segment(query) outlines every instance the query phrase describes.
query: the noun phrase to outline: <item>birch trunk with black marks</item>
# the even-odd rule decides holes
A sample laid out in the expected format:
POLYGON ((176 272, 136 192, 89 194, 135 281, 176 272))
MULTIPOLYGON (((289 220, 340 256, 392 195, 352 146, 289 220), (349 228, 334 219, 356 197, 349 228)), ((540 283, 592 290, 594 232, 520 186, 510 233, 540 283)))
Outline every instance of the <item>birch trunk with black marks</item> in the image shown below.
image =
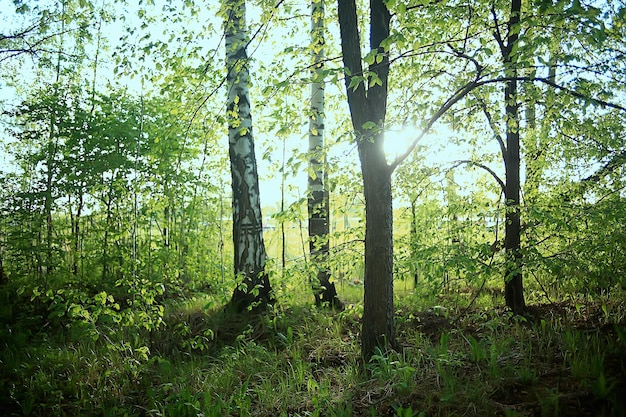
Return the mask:
POLYGON ((311 4, 311 29, 313 60, 313 71, 311 87, 311 112, 309 122, 309 141, 308 214, 309 243, 310 257, 313 265, 317 272, 314 286, 315 302, 317 306, 326 305, 341 309, 344 305, 339 299, 326 262, 329 251, 329 194, 327 186, 327 175, 325 167, 324 128, 324 95, 325 91, 323 66, 325 57, 324 18, 325 13, 323 0, 313 0, 311 4))
POLYGON ((265 270, 266 254, 264 243, 257 168, 255 154, 249 93, 250 79, 246 47, 248 42, 245 15, 245 0, 227 0, 224 5, 226 14, 225 31, 228 94, 227 111, 230 159, 232 180, 232 191, 234 262, 234 270, 238 284, 233 293, 230 304, 231 308, 238 312, 249 310, 263 310, 272 300, 270 282, 265 270))

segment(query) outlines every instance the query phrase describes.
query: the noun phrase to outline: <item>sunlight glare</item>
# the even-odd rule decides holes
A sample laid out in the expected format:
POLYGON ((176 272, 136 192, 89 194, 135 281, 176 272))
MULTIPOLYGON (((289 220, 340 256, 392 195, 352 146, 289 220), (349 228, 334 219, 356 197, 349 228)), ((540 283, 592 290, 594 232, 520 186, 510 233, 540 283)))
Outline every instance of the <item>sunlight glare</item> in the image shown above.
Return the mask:
POLYGON ((396 159, 398 157, 408 150, 409 147, 419 134, 419 132, 414 126, 406 126, 399 129, 393 129, 387 130, 385 134, 384 151, 388 163, 393 163, 396 159))

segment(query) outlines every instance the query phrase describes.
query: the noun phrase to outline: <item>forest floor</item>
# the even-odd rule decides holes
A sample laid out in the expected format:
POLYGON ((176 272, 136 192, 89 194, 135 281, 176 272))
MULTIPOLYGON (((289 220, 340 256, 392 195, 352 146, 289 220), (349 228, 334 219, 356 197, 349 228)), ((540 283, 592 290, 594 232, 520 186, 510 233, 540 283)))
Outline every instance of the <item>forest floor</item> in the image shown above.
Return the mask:
POLYGON ((28 294, 17 296, 4 289, 0 307, 0 415, 67 416, 419 416, 601 416, 626 415, 626 304, 623 292, 601 297, 574 298, 554 303, 529 305, 529 318, 515 317, 502 308, 475 303, 469 308, 446 308, 446 298, 431 299, 428 306, 407 295, 399 299, 396 323, 401 352, 381 352, 365 365, 360 361, 359 343, 361 306, 354 302, 341 312, 321 310, 305 305, 279 307, 259 317, 225 316, 220 308, 207 306, 207 296, 173 301, 162 312, 163 322, 154 326, 137 326, 143 313, 133 312, 136 321, 105 320, 105 316, 54 314, 53 303, 30 303, 28 294))

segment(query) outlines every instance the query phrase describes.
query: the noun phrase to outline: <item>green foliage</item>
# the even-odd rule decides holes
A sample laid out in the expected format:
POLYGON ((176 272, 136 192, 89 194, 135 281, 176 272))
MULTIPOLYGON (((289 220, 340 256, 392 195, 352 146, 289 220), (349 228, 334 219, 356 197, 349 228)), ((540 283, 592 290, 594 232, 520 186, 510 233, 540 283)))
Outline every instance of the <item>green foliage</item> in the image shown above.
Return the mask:
MULTIPOLYGON (((395 175, 394 246, 398 334, 404 352, 378 352, 362 370, 358 357, 363 291, 364 207, 356 151, 345 144, 352 139, 341 86, 345 72, 339 63, 334 10, 328 9, 327 59, 319 76, 326 80, 326 154, 331 198, 331 253, 325 263, 347 308, 337 315, 313 309, 309 281, 317 268, 306 255, 306 201, 296 184, 309 155, 299 151, 311 114, 308 100, 310 54, 321 47, 309 41, 308 6, 260 1, 251 6, 252 96, 259 150, 269 166, 265 182, 284 175, 288 200, 283 210, 265 210, 268 269, 278 303, 256 322, 219 316, 237 282, 232 275, 232 251, 223 103, 222 25, 214 18, 217 5, 190 1, 154 8, 154 1, 106 5, 69 0, 61 2, 17 3, 3 11, 0 59, 3 152, 0 176, 0 260, 10 283, 0 288, 0 408, 22 415, 482 415, 569 414, 579 402, 596 414, 624 413, 621 399, 624 341, 625 234, 623 78, 624 7, 616 4, 585 4, 575 1, 529 3, 514 30, 522 39, 515 48, 524 118, 511 122, 522 138, 523 200, 522 268, 528 302, 550 312, 522 321, 502 312, 504 212, 498 183, 478 163, 499 173, 501 150, 494 138, 505 128, 499 78, 512 69, 503 67, 497 34, 506 35, 507 3, 464 5, 447 2, 386 1, 394 16, 392 32, 382 45, 392 60, 386 135, 410 136, 470 80, 482 84, 449 110, 395 175), (457 144, 466 163, 444 160, 450 150, 442 145, 457 144), (283 243, 288 257, 284 268, 277 260, 283 243), (283 142, 287 145, 282 165, 276 151, 283 142), (278 228, 285 225, 285 243, 278 228)), ((368 72, 353 75, 351 89, 381 81, 368 72)), ((384 56, 377 50, 364 55, 365 65, 376 66, 384 56)))
MULTIPOLYGON (((0 378, 13 381, 0 387, 0 400, 24 414, 73 415, 123 414, 136 415, 147 409, 158 415, 254 415, 272 413, 278 415, 375 415, 490 414, 509 404, 521 414, 534 409, 549 413, 580 406, 579 399, 590 399, 588 408, 601 401, 607 412, 620 408, 618 393, 624 377, 615 366, 624 343, 611 328, 623 328, 624 315, 604 313, 624 311, 623 300, 580 304, 566 303, 538 306, 545 309, 533 324, 515 321, 492 306, 463 311, 446 311, 403 296, 399 301, 398 329, 404 352, 378 352, 364 368, 359 359, 359 306, 350 306, 340 313, 317 309, 304 302, 280 306, 257 318, 224 314, 222 297, 204 296, 186 300, 168 300, 162 314, 152 318, 161 326, 145 326, 137 320, 143 308, 138 303, 126 308, 107 291, 87 297, 75 289, 42 292, 40 287, 25 288, 19 299, 3 304, 0 359, 4 363, 0 378)), ((339 288, 343 300, 351 298, 339 288)))
POLYGON ((410 390, 415 372, 415 368, 406 363, 406 359, 397 358, 392 354, 385 354, 379 350, 376 354, 372 356, 371 360, 367 367, 373 377, 383 381, 393 381, 391 387, 400 393, 404 393, 410 390))

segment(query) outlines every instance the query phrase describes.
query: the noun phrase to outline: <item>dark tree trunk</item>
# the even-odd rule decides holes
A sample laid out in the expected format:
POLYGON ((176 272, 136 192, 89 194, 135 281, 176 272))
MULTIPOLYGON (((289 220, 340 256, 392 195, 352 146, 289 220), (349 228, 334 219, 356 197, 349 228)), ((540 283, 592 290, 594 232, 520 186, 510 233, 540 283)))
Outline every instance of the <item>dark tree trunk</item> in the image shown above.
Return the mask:
POLYGON ((3 254, 2 235, 2 231, 0 228, 0 285, 3 285, 8 283, 8 276, 5 271, 4 269, 3 260, 3 254))
POLYGON ((3 265, 3 261, 1 255, 0 256, 0 285, 4 285, 8 283, 8 277, 4 269, 3 265))
POLYGON ((78 277, 79 273, 79 262, 82 258, 81 231, 80 225, 83 205, 84 201, 83 186, 82 188, 82 184, 79 190, 79 194, 77 206, 77 210, 75 215, 72 214, 72 210, 70 206, 70 212, 72 227, 72 233, 74 241, 73 243, 74 247, 74 253, 72 259, 72 273, 74 277, 78 277))
POLYGON ((391 172, 386 162, 384 154, 378 147, 383 139, 379 137, 373 142, 363 140, 359 144, 359 152, 361 161, 366 207, 365 266, 364 289, 364 304, 362 338, 362 352, 365 359, 369 359, 375 352, 377 348, 396 347, 394 322, 393 283, 393 220, 391 178, 391 172))
POLYGON ((386 162, 383 145, 387 98, 387 83, 389 71, 389 56, 379 45, 389 36, 390 14, 383 0, 370 0, 370 48, 380 54, 375 64, 369 66, 369 71, 375 74, 378 80, 369 83, 362 81, 355 85, 352 82, 355 76, 363 76, 363 71, 356 5, 354 0, 338 0, 338 11, 344 67, 349 71, 346 77, 347 96, 360 157, 363 180, 366 210, 364 301, 364 310, 362 322, 362 355, 365 362, 369 361, 379 347, 382 351, 396 347, 394 323, 393 286, 393 236, 391 178, 392 170, 386 162))
MULTIPOLYGON (((411 214, 410 237, 410 247, 411 259, 417 259, 417 246, 418 242, 417 233, 417 228, 416 205, 416 199, 411 200, 411 214)), ((419 273, 417 267, 413 264, 412 269, 413 275, 414 291, 417 290, 419 278, 419 273)))
POLYGON ((521 0, 512 0, 506 46, 503 50, 504 65, 509 79, 505 84, 504 97, 506 115, 505 119, 506 127, 506 146, 505 169, 506 174, 505 195, 506 205, 505 244, 505 250, 507 257, 507 263, 505 275, 505 298, 506 304, 515 314, 524 314, 526 309, 523 291, 520 214, 520 159, 519 104, 517 94, 516 66, 517 58, 514 47, 518 40, 518 36, 521 8, 521 0))
POLYGON ((112 192, 112 184, 109 188, 109 195, 106 196, 105 205, 106 210, 105 225, 102 247, 102 281, 104 282, 108 279, 109 271, 109 234, 112 227, 111 221, 112 213, 112 201, 113 199, 111 194, 112 192))
POLYGON ((55 122, 51 122, 50 128, 51 136, 49 140, 47 148, 46 171, 46 186, 44 202, 44 212, 46 227, 46 246, 45 271, 47 276, 51 275, 53 271, 53 235, 54 235, 52 210, 54 195, 53 197, 54 170, 56 165, 55 160, 57 148, 53 142, 52 133, 55 127, 55 122))

